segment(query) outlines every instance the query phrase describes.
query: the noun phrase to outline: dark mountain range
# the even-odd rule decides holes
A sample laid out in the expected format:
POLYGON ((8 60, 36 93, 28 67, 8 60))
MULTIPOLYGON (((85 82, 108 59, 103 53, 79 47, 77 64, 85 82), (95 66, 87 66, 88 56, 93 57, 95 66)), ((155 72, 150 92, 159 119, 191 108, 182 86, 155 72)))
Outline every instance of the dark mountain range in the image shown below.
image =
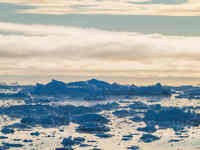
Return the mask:
POLYGON ((91 79, 91 80, 75 82, 65 83, 60 81, 54 80, 46 84, 36 84, 31 91, 32 96, 33 95, 52 96, 64 96, 77 97, 94 98, 103 97, 101 98, 108 96, 131 96, 140 95, 147 96, 160 95, 167 96, 171 95, 171 90, 167 88, 166 88, 159 83, 155 85, 149 86, 144 86, 138 87, 134 85, 121 85, 116 83, 112 83, 112 84, 107 82, 95 79, 91 79))

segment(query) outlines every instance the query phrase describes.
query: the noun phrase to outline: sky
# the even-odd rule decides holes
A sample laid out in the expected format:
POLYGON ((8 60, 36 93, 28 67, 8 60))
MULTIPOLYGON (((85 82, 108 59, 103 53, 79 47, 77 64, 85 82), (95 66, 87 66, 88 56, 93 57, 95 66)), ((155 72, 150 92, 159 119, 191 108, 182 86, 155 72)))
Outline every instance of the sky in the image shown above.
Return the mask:
POLYGON ((45 81, 50 78, 56 77, 67 81, 86 79, 94 77, 110 81, 118 81, 122 83, 150 84, 156 82, 161 82, 165 84, 198 84, 198 80, 200 76, 200 43, 199 45, 200 37, 200 0, 80 0, 1 0, 0 5, 0 81, 6 80, 15 81, 35 81, 37 78, 45 81))

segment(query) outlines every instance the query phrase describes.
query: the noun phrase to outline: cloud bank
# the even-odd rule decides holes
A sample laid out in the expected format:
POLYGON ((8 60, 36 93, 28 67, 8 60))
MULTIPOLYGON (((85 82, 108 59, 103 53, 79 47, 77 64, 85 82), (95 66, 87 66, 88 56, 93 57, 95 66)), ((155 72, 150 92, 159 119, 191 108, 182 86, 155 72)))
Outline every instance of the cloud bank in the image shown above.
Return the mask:
POLYGON ((199 46, 200 37, 169 36, 158 34, 147 34, 124 32, 115 32, 92 29, 84 29, 80 28, 40 25, 28 25, 4 23, 0 23, 0 32, 13 33, 11 34, 0 34, 0 74, 42 74, 46 75, 51 74, 61 75, 70 74, 91 74, 137 76, 138 74, 141 76, 167 76, 171 75, 194 76, 198 76, 200 72, 199 66, 200 62, 199 58, 200 52, 200 44, 199 46))
POLYGON ((61 0, 57 1, 47 0, 2 0, 0 1, 10 3, 25 4, 30 5, 35 7, 32 9, 27 9, 17 12, 20 13, 25 13, 48 14, 113 14, 146 15, 155 15, 178 16, 199 16, 200 14, 200 1, 198 0, 176 0, 176 3, 172 2, 172 0, 122 0, 118 1, 110 0, 81 0, 83 1, 75 0, 61 0), (148 5, 144 3, 149 3, 148 5))

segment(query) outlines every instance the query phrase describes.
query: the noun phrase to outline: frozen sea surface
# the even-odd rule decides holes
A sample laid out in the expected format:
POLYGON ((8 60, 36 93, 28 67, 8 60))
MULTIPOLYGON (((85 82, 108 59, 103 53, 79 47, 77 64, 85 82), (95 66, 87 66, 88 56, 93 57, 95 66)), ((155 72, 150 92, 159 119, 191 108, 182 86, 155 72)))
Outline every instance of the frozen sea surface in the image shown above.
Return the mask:
POLYGON ((122 150, 128 149, 155 150, 195 150, 199 149, 200 131, 199 125, 200 121, 199 111, 200 101, 193 99, 178 99, 173 95, 170 97, 132 97, 128 99, 118 98, 102 101, 66 100, 37 104, 26 104, 23 100, 7 99, 0 100, 0 142, 1 144, 0 149, 23 150, 30 150, 34 149, 41 150, 54 150, 59 148, 70 147, 76 150, 90 150, 95 149, 109 150, 113 149, 122 150))

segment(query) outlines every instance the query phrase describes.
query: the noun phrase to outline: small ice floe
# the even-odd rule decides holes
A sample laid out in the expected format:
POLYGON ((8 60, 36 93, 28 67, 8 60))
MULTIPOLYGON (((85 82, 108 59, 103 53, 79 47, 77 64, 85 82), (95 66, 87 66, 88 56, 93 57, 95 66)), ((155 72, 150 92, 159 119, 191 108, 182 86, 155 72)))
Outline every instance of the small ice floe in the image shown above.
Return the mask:
POLYGON ((176 143, 184 140, 180 139, 172 139, 167 142, 169 143, 176 143))
POLYGON ((110 130, 111 129, 107 126, 106 125, 93 122, 89 122, 91 123, 85 123, 80 125, 76 130, 78 132, 88 133, 93 134, 100 133, 109 132, 110 130))
POLYGON ((124 135, 122 138, 122 141, 127 141, 132 140, 133 136, 132 134, 128 135, 124 135))
POLYGON ((111 113, 119 118, 122 118, 135 115, 137 113, 133 110, 129 110, 131 111, 125 110, 116 110, 118 111, 113 111, 115 112, 111 113))
POLYGON ((147 126, 143 128, 140 127, 136 129, 139 131, 151 133, 156 132, 158 130, 154 127, 156 126, 150 125, 147 126))
POLYGON ((5 126, 1 131, 1 133, 6 134, 13 134, 15 131, 12 129, 5 126))
POLYGON ((108 119, 99 114, 87 114, 85 115, 80 115, 82 116, 75 117, 73 122, 77 123, 78 124, 79 124, 78 128, 75 130, 78 132, 82 132, 95 134, 98 133, 102 133, 110 131, 110 128, 107 126, 105 125, 108 124, 110 121, 108 119))
POLYGON ((95 135, 98 137, 101 138, 110 138, 114 135, 111 134, 99 133, 95 135))
MULTIPOLYGON (((83 143, 84 141, 85 143, 85 138, 81 137, 78 137, 72 138, 72 136, 69 136, 69 137, 62 139, 64 140, 60 143, 65 147, 63 148, 68 150, 69 148, 69 150, 74 149, 72 147, 76 145, 79 145, 83 143)), ((57 149, 59 149, 58 147, 57 149)))
POLYGON ((22 141, 25 143, 32 143, 34 141, 32 140, 26 139, 22 141))
MULTIPOLYGON (((2 148, 3 146, 2 150, 4 150, 12 148, 19 148, 25 146, 22 144, 16 144, 4 142, 1 144, 3 145, 2 148)), ((1 146, 0 149, 1 150, 1 146)))
POLYGON ((4 136, 0 136, 0 139, 8 139, 8 137, 4 136))
POLYGON ((160 139, 160 137, 155 136, 151 134, 143 134, 141 138, 139 139, 145 143, 151 143, 152 142, 160 139))
POLYGON ((37 132, 33 132, 29 134, 32 136, 39 136, 40 134, 40 133, 36 131, 37 132))
POLYGON ((139 147, 137 146, 131 146, 126 149, 130 150, 139 150, 139 147))

